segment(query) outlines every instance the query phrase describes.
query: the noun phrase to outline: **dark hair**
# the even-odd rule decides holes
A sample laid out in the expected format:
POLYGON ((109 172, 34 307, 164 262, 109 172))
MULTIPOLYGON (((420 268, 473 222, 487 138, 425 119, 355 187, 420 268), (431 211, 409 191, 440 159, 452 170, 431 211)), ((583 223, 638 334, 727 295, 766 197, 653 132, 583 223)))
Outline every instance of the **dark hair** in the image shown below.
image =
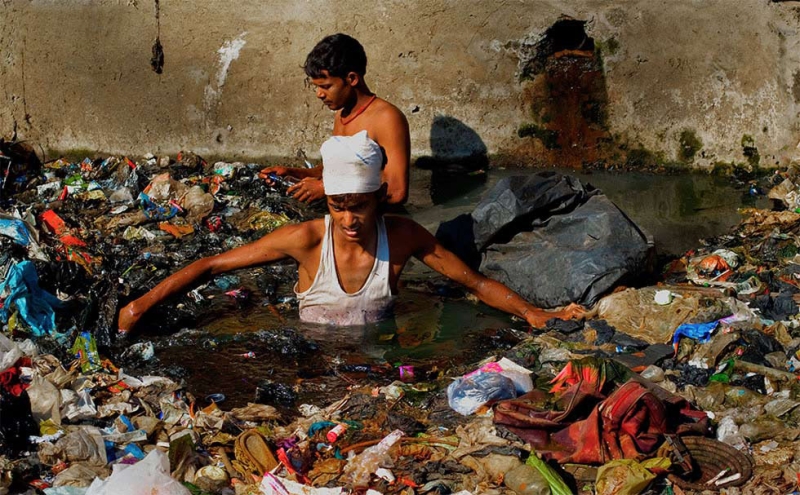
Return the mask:
POLYGON ((376 194, 381 190, 369 193, 346 193, 328 196, 332 202, 345 207, 351 206, 372 196, 376 194))
POLYGON ((363 46, 355 39, 345 34, 339 33, 326 37, 316 44, 307 57, 303 68, 307 76, 311 78, 319 78, 324 77, 323 70, 327 70, 330 76, 344 78, 350 71, 363 76, 366 71, 367 58, 363 46))

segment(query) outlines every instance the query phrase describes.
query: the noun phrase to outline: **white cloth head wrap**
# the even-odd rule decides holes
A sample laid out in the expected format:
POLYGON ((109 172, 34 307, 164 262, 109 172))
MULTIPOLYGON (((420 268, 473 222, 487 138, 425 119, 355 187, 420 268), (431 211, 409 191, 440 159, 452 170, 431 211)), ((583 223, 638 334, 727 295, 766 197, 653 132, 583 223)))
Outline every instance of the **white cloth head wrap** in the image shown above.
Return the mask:
POLYGON ((333 195, 357 193, 367 193, 377 191, 381 185, 382 152, 378 144, 367 136, 366 130, 351 136, 333 136, 323 143, 320 150, 323 163, 323 183, 326 195, 333 195))

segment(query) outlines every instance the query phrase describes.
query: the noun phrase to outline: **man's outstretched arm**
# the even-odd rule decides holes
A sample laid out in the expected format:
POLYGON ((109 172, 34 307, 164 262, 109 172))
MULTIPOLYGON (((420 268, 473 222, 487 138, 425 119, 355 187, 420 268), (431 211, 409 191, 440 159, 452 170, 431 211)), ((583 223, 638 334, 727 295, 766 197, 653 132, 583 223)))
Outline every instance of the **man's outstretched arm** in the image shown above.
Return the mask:
POLYGON ((575 303, 560 311, 549 311, 533 306, 508 287, 473 270, 454 254, 445 248, 426 229, 412 221, 407 221, 412 232, 410 236, 416 248, 415 256, 436 271, 463 285, 483 302, 490 306, 525 319, 531 326, 539 328, 544 327, 547 320, 552 318, 569 319, 582 317, 586 311, 575 303))
POLYGON ((307 224, 286 226, 271 233, 254 242, 215 256, 203 258, 188 265, 165 279, 144 295, 125 306, 120 312, 118 326, 120 333, 126 333, 132 330, 136 323, 150 308, 173 295, 185 291, 197 281, 216 275, 241 268, 256 266, 292 257, 298 246, 298 241, 308 236, 303 234, 307 224))

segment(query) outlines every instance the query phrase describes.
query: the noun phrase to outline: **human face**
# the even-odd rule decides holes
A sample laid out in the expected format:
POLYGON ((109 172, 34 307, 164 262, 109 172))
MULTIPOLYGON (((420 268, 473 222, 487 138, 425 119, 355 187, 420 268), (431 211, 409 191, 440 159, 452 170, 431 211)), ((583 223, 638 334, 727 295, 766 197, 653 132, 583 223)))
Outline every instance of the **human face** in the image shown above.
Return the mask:
POLYGON ((346 240, 355 242, 368 240, 375 232, 376 219, 378 212, 378 199, 376 194, 372 193, 346 195, 346 200, 342 201, 339 196, 327 196, 328 208, 335 228, 346 240))
POLYGON ((324 70, 322 72, 324 77, 309 79, 315 89, 315 96, 319 99, 330 109, 336 111, 344 108, 347 102, 352 99, 354 93, 351 84, 349 83, 350 77, 344 78, 329 75, 328 71, 324 70))

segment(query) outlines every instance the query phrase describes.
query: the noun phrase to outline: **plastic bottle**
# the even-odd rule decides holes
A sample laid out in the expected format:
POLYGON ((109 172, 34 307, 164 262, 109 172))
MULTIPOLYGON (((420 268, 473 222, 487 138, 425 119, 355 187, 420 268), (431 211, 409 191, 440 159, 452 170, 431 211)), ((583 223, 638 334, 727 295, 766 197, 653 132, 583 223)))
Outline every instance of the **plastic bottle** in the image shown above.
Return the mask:
POLYGON ((331 443, 335 443, 338 439, 341 434, 347 429, 347 424, 340 423, 327 432, 326 439, 331 443))
POLYGON ((368 486, 371 474, 377 470, 388 456, 389 449, 404 436, 404 432, 400 430, 395 430, 384 438, 377 444, 364 450, 362 453, 350 459, 343 471, 345 476, 349 478, 354 487, 363 487, 368 486))
POLYGON ((549 483, 539 471, 533 467, 526 464, 521 464, 504 475, 504 484, 518 495, 551 495, 549 483))

